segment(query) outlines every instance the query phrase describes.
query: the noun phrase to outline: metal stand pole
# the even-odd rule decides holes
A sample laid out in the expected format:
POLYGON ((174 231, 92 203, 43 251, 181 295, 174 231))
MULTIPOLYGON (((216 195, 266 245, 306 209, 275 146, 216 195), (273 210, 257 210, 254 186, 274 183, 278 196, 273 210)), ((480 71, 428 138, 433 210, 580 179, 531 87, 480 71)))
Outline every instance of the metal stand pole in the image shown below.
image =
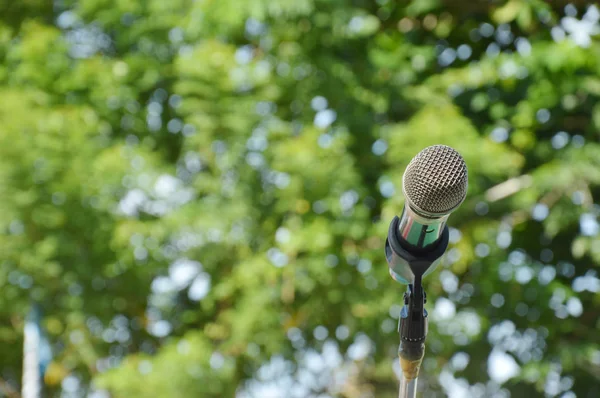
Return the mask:
POLYGON ((411 379, 407 379, 403 374, 400 383, 399 398, 416 398, 417 384, 417 378, 411 379))
POLYGON ((426 295, 421 286, 421 278, 417 277, 414 284, 408 284, 408 290, 404 296, 404 306, 402 309, 399 324, 399 331, 401 339, 399 350, 399 358, 403 374, 400 386, 399 398, 416 398, 417 380, 424 353, 426 335, 428 326, 427 317, 427 313, 424 307, 426 300, 426 295))
POLYGON ((24 329, 23 358, 22 393, 22 398, 40 398, 42 391, 41 387, 42 381, 41 368, 40 347, 42 343, 42 339, 40 325, 40 310, 38 306, 34 304, 26 319, 24 329))

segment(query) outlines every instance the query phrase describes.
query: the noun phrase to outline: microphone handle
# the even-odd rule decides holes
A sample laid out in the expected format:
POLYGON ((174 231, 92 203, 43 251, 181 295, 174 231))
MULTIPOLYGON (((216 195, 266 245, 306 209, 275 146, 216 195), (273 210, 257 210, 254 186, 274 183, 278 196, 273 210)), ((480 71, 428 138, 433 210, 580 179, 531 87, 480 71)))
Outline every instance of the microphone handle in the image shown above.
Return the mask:
POLYGON ((449 214, 441 216, 433 217, 422 216, 410 208, 409 202, 404 207, 403 212, 400 218, 399 227, 399 233, 403 240, 411 246, 411 249, 423 250, 438 242, 442 234, 448 218, 449 214))

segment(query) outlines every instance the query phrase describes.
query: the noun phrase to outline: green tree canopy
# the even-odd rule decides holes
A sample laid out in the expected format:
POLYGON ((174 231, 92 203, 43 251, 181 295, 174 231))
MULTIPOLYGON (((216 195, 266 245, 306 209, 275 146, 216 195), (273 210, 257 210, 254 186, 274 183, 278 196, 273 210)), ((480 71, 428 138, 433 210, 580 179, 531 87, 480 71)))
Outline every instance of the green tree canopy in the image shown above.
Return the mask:
POLYGON ((449 144, 463 155, 470 169, 467 201, 449 218, 451 246, 440 269, 425 280, 431 321, 420 385, 427 397, 600 397, 600 236, 600 144, 600 52, 598 7, 585 4, 518 0, 483 2, 451 1, 203 0, 116 0, 0 1, 0 229, 0 346, 0 395, 15 396, 20 387, 24 319, 32 303, 40 303, 55 356, 45 376, 47 396, 76 397, 397 397, 397 321, 404 288, 390 279, 383 251, 389 221, 402 210, 401 175, 413 155, 432 144, 449 144))

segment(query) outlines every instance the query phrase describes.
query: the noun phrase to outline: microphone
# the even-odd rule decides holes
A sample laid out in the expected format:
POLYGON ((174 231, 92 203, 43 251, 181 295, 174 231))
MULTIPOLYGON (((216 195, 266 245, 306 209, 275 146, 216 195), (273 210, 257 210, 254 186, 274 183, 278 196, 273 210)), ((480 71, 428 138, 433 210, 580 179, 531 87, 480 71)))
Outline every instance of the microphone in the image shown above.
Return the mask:
POLYGON ((389 228, 385 246, 385 252, 390 274, 394 280, 409 286, 404 296, 404 305, 401 311, 398 328, 401 339, 398 353, 403 374, 400 386, 400 397, 415 397, 417 379, 424 354, 425 341, 428 329, 428 314, 424 307, 427 299, 422 283, 422 278, 435 269, 448 246, 449 234, 446 223, 450 214, 464 201, 467 192, 468 178, 466 163, 460 154, 452 148, 442 145, 435 145, 426 148, 417 154, 410 162, 403 176, 402 188, 406 199, 402 215, 394 217, 389 228))
POLYGON ((434 145, 424 149, 413 158, 407 167, 403 176, 402 189, 406 200, 401 217, 395 217, 390 225, 385 251, 390 273, 393 279, 404 284, 411 284, 415 282, 415 276, 422 277, 433 271, 437 265, 448 244, 448 230, 446 223, 450 214, 459 207, 466 197, 468 182, 467 166, 461 155, 451 147, 443 145, 434 145))

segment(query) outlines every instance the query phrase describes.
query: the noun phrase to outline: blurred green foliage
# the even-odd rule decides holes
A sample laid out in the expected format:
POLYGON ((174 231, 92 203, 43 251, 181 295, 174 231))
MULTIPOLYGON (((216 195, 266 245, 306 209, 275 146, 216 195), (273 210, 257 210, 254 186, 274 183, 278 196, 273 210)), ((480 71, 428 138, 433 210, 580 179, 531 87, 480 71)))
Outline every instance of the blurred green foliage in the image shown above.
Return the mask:
POLYGON ((48 397, 148 397, 396 397, 396 325, 403 289, 390 279, 382 250, 389 221, 402 210, 401 176, 409 160, 426 145, 446 144, 458 149, 469 165, 468 200, 450 217, 452 245, 442 268, 425 280, 431 317, 426 357, 419 383, 425 396, 600 397, 600 306, 598 197, 600 193, 600 43, 593 38, 600 28, 598 8, 576 3, 512 0, 507 2, 266 0, 122 0, 0 1, 0 285, 0 396, 19 389, 24 317, 32 302, 41 302, 55 357, 45 377, 48 397))

